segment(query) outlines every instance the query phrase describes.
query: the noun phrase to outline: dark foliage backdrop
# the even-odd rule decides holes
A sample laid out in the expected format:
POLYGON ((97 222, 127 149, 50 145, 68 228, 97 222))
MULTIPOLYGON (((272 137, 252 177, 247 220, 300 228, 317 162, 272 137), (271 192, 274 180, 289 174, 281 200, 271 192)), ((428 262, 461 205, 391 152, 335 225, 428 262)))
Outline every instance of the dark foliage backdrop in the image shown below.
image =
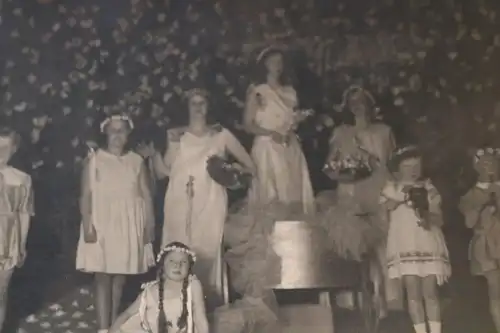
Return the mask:
POLYGON ((129 110, 139 126, 135 140, 154 140, 159 147, 165 148, 164 128, 182 124, 187 116, 181 98, 184 91, 195 86, 206 86, 212 93, 212 108, 217 119, 237 133, 246 143, 250 140, 239 129, 245 93, 255 71, 253 60, 262 47, 276 40, 287 45, 296 85, 304 106, 317 108, 319 114, 302 126, 301 130, 315 182, 321 185, 324 180, 319 171, 325 151, 325 140, 335 123, 342 121, 343 115, 335 111, 334 105, 339 102, 342 91, 352 83, 361 83, 374 92, 387 122, 393 125, 400 141, 418 141, 425 148, 432 174, 451 204, 471 180, 470 172, 465 167, 465 147, 496 138, 500 107, 496 109, 500 58, 500 2, 493 0, 404 1, 386 0, 375 1, 263 0, 243 1, 221 0, 85 0, 42 0, 34 1, 0 0, 0 122, 12 124, 22 135, 25 143, 16 158, 16 163, 34 175, 38 194, 38 216, 43 222, 38 228, 58 234, 61 240, 75 234, 78 225, 76 202, 80 162, 87 152, 86 141, 95 139, 96 125, 110 109, 120 106, 129 110))

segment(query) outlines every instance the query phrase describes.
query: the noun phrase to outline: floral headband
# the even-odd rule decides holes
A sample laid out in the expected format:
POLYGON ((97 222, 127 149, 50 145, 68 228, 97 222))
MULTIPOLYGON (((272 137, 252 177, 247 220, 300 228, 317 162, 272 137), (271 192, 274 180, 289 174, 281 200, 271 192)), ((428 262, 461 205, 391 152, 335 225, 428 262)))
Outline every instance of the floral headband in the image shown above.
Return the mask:
MULTIPOLYGON (((346 107, 348 102, 348 97, 353 93, 360 93, 368 99, 372 104, 373 106, 377 105, 374 97, 370 92, 359 85, 352 85, 344 91, 342 97, 342 103, 335 108, 339 111, 343 111, 346 107)), ((375 107, 375 113, 379 112, 379 107, 375 107)))
POLYGON ((263 49, 258 55, 256 59, 256 60, 259 64, 263 59, 267 57, 267 55, 273 52, 279 53, 283 53, 283 50, 274 44, 263 49))
POLYGON ((131 130, 132 129, 134 128, 134 125, 131 119, 126 115, 113 115, 108 117, 102 122, 101 121, 100 128, 101 132, 103 133, 107 125, 112 121, 118 120, 121 121, 127 122, 131 130))
POLYGON ((488 147, 486 148, 478 149, 475 153, 474 158, 474 162, 477 163, 480 159, 481 157, 485 156, 489 156, 500 157, 500 148, 496 148, 488 147))
POLYGON ((175 245, 171 245, 163 248, 158 254, 156 260, 158 264, 162 258, 166 253, 171 252, 179 252, 188 254, 195 263, 196 261, 196 254, 192 251, 189 249, 182 247, 180 247, 175 245))
POLYGON ((210 98, 209 97, 209 94, 207 90, 199 88, 195 88, 188 90, 185 94, 185 98, 188 100, 195 96, 200 96, 206 99, 210 98))

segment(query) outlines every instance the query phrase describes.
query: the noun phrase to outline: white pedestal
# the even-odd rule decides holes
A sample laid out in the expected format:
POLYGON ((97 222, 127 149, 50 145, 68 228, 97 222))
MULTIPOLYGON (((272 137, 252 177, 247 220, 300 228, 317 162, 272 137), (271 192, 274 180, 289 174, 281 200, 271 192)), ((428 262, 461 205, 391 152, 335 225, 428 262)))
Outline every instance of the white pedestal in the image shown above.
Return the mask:
POLYGON ((292 305, 288 306, 284 306, 280 308, 280 316, 284 327, 281 333, 334 333, 334 323, 332 309, 321 305, 292 305))

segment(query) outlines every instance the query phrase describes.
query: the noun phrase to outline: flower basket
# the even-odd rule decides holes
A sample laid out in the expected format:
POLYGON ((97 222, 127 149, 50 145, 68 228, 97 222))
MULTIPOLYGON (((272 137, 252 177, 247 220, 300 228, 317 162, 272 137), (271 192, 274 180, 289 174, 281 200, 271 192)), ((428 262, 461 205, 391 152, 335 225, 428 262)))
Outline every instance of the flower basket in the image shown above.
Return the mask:
POLYGON ((223 158, 219 156, 214 155, 208 159, 207 164, 207 171, 213 180, 222 186, 232 190, 244 189, 250 186, 252 178, 251 174, 243 171, 239 165, 229 163, 223 158))

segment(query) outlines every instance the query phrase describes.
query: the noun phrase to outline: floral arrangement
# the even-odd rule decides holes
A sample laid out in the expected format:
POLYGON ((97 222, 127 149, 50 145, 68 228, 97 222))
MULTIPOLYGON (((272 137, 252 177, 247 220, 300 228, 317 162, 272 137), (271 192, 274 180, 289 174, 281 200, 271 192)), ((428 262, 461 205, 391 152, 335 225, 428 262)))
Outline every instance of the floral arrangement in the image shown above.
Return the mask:
POLYGON ((428 193, 427 189, 423 186, 413 186, 407 190, 406 195, 406 201, 414 210, 418 218, 420 219, 419 224, 423 229, 430 230, 430 224, 428 220, 429 216, 429 206, 428 193))
POLYGON ((235 163, 230 163, 220 156, 214 155, 208 159, 207 164, 207 171, 212 178, 214 180, 221 185, 229 189, 234 190, 248 188, 250 185, 252 177, 249 173, 245 172, 239 164, 235 163))
POLYGON ((341 154, 338 152, 324 165, 323 171, 327 176, 333 180, 344 182, 355 182, 367 178, 372 174, 374 167, 373 157, 368 153, 361 149, 360 148, 357 152, 349 154, 341 154))

